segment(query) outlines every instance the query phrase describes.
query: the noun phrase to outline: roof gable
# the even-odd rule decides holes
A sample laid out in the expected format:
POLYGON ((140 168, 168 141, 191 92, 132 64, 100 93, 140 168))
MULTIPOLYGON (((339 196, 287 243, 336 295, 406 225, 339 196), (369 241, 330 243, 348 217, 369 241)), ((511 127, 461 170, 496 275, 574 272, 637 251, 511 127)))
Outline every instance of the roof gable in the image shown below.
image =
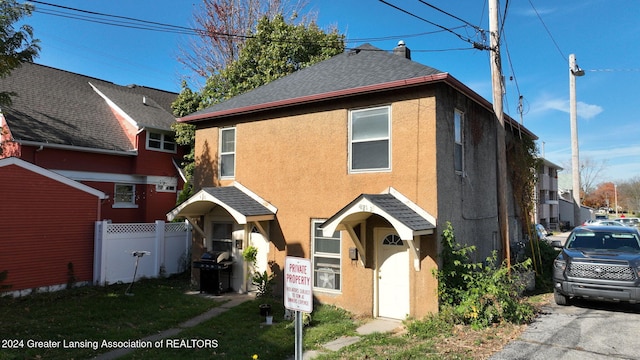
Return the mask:
POLYGON ((338 229, 341 223, 359 222, 367 218, 372 214, 376 214, 381 216, 390 222, 403 240, 411 240, 414 236, 433 232, 436 226, 436 219, 431 215, 393 188, 389 188, 380 194, 362 194, 348 204, 321 225, 324 235, 328 236, 338 229))
POLYGON ((198 216, 210 212, 214 207, 219 206, 223 208, 240 224, 246 224, 252 221, 272 220, 278 209, 239 183, 235 182, 232 186, 218 187, 209 187, 203 188, 184 202, 167 214, 167 219, 171 221, 178 217, 183 217, 198 216))
POLYGON ((106 199, 109 197, 103 192, 73 180, 49 170, 43 168, 15 157, 0 159, 0 168, 7 167, 13 165, 27 170, 42 176, 46 177, 64 184, 81 191, 88 193, 97 197, 100 199, 106 199))
POLYGON ((140 125, 169 130, 174 119, 170 112, 170 98, 176 98, 178 94, 148 88, 131 86, 120 86, 106 81, 45 66, 31 63, 25 63, 5 78, 0 79, 0 86, 3 90, 15 93, 10 106, 4 106, 2 110, 14 140, 21 142, 27 142, 67 146, 100 150, 130 152, 134 150, 125 131, 121 126, 108 102, 95 91, 91 84, 113 97, 112 101, 140 125), (142 103, 143 96, 147 96, 151 105, 146 109, 142 103), (137 101, 138 107, 132 104, 137 101))

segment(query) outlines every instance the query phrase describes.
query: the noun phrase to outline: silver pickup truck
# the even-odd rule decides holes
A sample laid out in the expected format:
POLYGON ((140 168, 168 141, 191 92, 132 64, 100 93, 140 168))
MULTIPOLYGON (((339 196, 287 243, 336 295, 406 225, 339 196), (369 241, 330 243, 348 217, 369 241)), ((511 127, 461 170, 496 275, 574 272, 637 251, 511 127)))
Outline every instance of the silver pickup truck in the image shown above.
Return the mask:
POLYGON ((570 299, 574 297, 612 301, 623 301, 633 303, 640 302, 640 234, 637 228, 617 226, 582 226, 574 229, 567 239, 565 245, 554 262, 553 280, 554 286, 554 299, 557 305, 569 305, 570 299))

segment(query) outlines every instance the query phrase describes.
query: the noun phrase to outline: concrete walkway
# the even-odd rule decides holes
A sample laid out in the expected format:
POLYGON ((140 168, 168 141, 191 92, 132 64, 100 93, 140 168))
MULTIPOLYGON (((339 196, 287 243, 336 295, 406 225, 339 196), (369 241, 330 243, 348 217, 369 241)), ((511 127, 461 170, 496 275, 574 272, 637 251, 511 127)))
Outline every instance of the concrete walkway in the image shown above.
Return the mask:
MULTIPOLYGON (((240 304, 255 298, 255 294, 241 294, 232 293, 219 296, 214 296, 206 295, 217 301, 227 301, 219 306, 211 309, 206 312, 180 324, 175 328, 168 329, 157 334, 140 339, 142 341, 155 341, 177 336, 182 331, 186 329, 191 328, 220 314, 227 311, 240 304)), ((305 351, 303 355, 304 360, 312 359, 324 352, 331 351, 335 351, 359 341, 361 336, 371 334, 377 332, 389 332, 403 325, 400 321, 387 319, 374 319, 357 328, 357 332, 360 336, 343 337, 335 340, 323 345, 323 350, 315 350, 305 351)), ((120 348, 115 350, 95 356, 94 360, 113 360, 135 351, 135 349, 125 348, 120 348)), ((290 360, 296 359, 293 355, 290 360)))
MULTIPOLYGON (((402 326, 402 321, 397 320, 377 318, 369 321, 359 327, 356 331, 360 336, 343 337, 330 342, 323 345, 323 350, 314 350, 304 351, 302 360, 310 360, 315 358, 321 354, 330 351, 337 351, 344 347, 351 345, 358 342, 362 336, 378 332, 383 333, 390 332, 402 326)), ((286 360, 294 360, 295 356, 293 356, 286 360)))
MULTIPOLYGON (((255 295, 251 294, 233 294, 214 296, 206 295, 217 301, 226 301, 226 302, 217 307, 211 309, 206 312, 195 317, 180 324, 175 328, 168 329, 157 334, 140 339, 143 341, 155 341, 175 336, 184 330, 193 327, 218 315, 240 304, 255 298, 255 295)), ((100 360, 112 360, 125 355, 135 350, 136 349, 124 348, 120 348, 109 352, 98 355, 93 359, 100 360)))

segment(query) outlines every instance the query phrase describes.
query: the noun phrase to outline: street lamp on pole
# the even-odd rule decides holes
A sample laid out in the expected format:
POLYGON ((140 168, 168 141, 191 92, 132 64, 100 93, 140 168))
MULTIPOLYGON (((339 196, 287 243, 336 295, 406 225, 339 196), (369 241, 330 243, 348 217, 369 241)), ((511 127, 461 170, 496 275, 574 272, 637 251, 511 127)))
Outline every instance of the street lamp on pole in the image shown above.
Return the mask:
POLYGON ((583 76, 585 73, 576 63, 575 55, 570 53, 569 60, 570 100, 571 139, 572 147, 572 188, 574 208, 574 226, 578 226, 581 222, 580 215, 581 210, 580 195, 580 177, 578 139, 577 118, 576 86, 575 79, 578 76, 583 76))

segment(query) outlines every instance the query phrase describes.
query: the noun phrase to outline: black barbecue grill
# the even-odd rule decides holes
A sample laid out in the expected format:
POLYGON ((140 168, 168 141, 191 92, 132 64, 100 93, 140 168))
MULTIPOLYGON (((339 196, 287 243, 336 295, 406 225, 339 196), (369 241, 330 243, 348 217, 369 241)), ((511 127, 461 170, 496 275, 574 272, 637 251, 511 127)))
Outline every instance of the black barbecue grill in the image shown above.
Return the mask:
POLYGON ((232 290, 231 285, 231 278, 233 261, 228 252, 205 252, 198 261, 193 261, 193 268, 199 269, 200 273, 200 287, 199 289, 201 293, 210 293, 218 295, 223 292, 232 290), (223 284, 224 277, 223 274, 226 274, 226 288, 223 284))

